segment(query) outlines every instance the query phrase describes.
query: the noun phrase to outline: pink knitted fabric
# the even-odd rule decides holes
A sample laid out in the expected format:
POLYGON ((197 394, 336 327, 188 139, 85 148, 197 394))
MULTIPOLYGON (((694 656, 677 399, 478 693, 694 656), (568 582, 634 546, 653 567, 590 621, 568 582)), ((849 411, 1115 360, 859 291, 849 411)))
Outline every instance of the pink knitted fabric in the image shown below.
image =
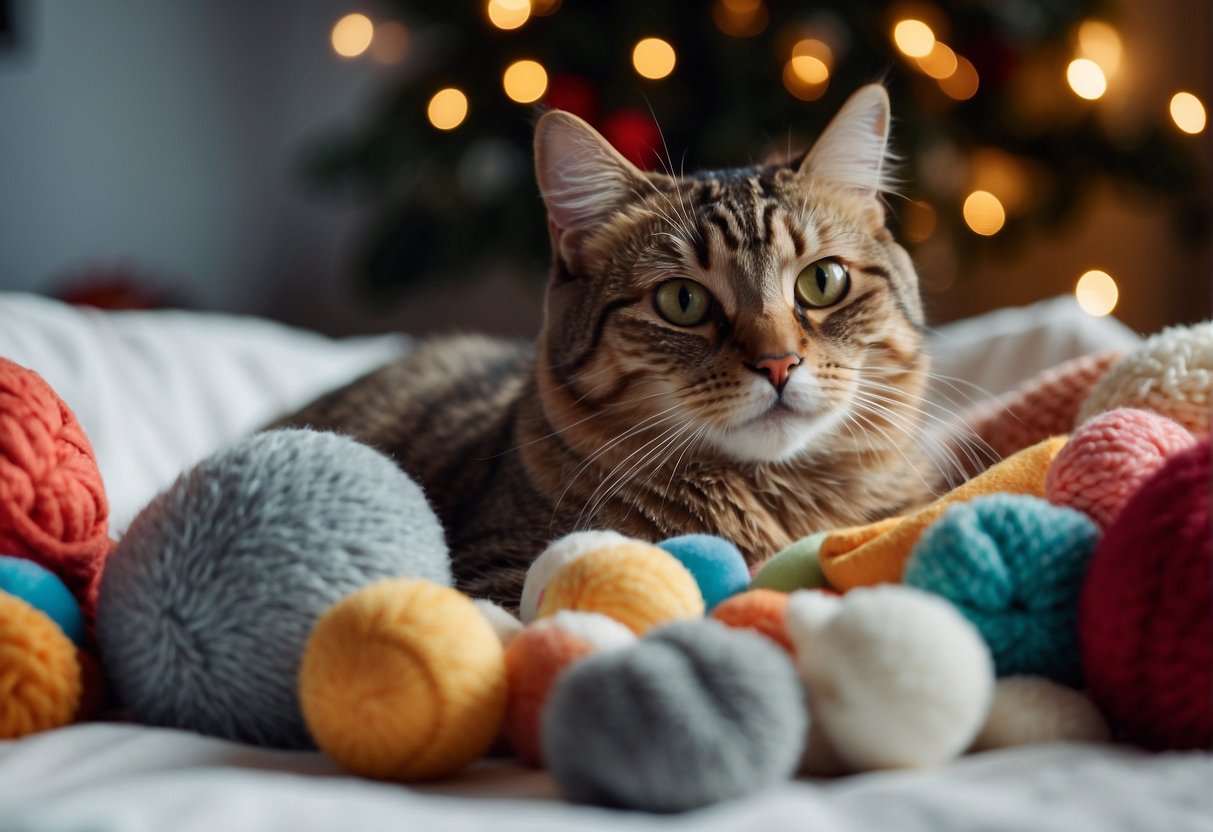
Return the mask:
POLYGON ((1102 528, 1106 528, 1139 486, 1164 464, 1166 458, 1195 445, 1197 441, 1187 429, 1167 417, 1143 410, 1121 408, 1100 414, 1081 425, 1053 461, 1046 476, 1045 495, 1050 502, 1084 512, 1102 528))
MULTIPOLYGON (((994 458, 984 461, 988 465, 1052 436, 1069 433, 1075 426, 1076 414, 1092 388, 1123 355, 1122 351, 1112 350, 1087 355, 1067 361, 1041 373, 1024 383, 1015 390, 996 399, 978 404, 961 414, 962 427, 953 440, 956 458, 967 459, 969 455, 960 445, 972 448, 976 439, 985 456, 992 450, 994 458)), ((975 466, 970 461, 970 476, 984 470, 985 465, 975 466)))

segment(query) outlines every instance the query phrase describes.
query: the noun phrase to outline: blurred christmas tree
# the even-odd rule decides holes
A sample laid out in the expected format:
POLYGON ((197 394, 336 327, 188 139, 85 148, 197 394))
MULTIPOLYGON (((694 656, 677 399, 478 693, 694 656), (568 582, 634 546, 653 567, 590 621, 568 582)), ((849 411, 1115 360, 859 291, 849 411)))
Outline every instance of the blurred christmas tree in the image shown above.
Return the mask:
MULTIPOLYGON (((542 276, 548 252, 544 215, 530 168, 530 133, 537 105, 563 108, 586 118, 638 166, 679 170, 733 165, 805 148, 847 96, 863 83, 884 79, 892 97, 902 190, 890 202, 903 239, 912 246, 945 231, 960 250, 1019 245, 1034 227, 1055 225, 1103 178, 1169 201, 1181 240, 1202 240, 1209 225, 1201 158, 1179 129, 1192 132, 1164 101, 1151 113, 1128 115, 1099 101, 1115 82, 1122 52, 1113 9, 1099 0, 942 0, 893 4, 861 0, 824 0, 810 4, 761 0, 606 2, 599 0, 396 0, 380 4, 376 20, 350 14, 332 30, 333 48, 350 57, 365 53, 398 67, 398 78, 359 131, 317 144, 306 157, 308 179, 328 192, 352 193, 375 206, 354 270, 375 294, 392 293, 434 276, 468 275, 487 262, 509 262, 542 276)), ((1187 116, 1203 128, 1204 108, 1187 116)))

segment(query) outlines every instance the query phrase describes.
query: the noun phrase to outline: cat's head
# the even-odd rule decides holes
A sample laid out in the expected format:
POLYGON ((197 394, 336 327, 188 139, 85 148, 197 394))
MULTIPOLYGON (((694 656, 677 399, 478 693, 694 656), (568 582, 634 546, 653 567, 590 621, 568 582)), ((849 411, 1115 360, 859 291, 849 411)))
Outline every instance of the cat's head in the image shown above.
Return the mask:
POLYGON ((554 258, 540 343, 541 391, 549 408, 602 413, 692 442, 744 463, 784 462, 828 443, 849 440, 884 444, 914 421, 924 367, 917 279, 909 258, 887 229, 881 193, 886 186, 890 116, 887 92, 875 84, 856 91, 805 156, 792 162, 676 176, 641 172, 582 120, 565 112, 550 111, 537 122, 535 148, 537 177, 548 211, 554 258))

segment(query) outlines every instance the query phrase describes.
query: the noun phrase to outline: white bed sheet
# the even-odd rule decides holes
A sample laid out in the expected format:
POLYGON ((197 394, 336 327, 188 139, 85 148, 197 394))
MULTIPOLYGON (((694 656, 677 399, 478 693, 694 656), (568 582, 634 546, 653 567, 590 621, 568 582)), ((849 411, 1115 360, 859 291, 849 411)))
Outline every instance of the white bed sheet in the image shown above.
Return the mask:
MULTIPOLYGON (((550 776, 503 761, 486 761, 449 782, 407 788, 344 776, 320 753, 270 751, 183 732, 123 724, 96 722, 0 744, 0 832, 143 832, 147 830, 443 830, 447 829, 544 830, 687 829, 726 832, 742 829, 836 832, 890 830, 1168 830, 1213 832, 1213 756, 1203 753, 1154 755, 1112 746, 1051 745, 973 755, 929 771, 871 774, 830 781, 795 781, 759 795, 682 816, 653 816, 572 806, 558 801, 550 776)), ((115 534, 174 475, 197 459, 275 416, 407 349, 408 338, 388 337, 337 342, 262 321, 191 313, 104 313, 74 309, 34 296, 0 294, 0 354, 40 371, 73 408, 94 444, 110 498, 115 534)), ((1112 347, 1131 349, 1141 339, 1114 321, 1087 318, 1066 298, 939 328, 932 335, 938 371, 966 391, 1004 392, 1041 369, 1086 352, 1112 347)))

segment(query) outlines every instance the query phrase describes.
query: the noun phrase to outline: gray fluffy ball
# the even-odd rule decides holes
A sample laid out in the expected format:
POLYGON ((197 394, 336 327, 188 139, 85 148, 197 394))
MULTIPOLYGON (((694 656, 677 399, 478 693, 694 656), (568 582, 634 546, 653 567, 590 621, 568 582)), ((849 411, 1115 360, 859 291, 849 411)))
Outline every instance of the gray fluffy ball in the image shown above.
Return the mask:
POLYGON ((298 702, 297 677, 305 643, 317 618, 340 598, 378 579, 405 576, 451 584, 449 557, 442 529, 418 485, 385 456, 346 437, 304 430, 283 430, 256 435, 202 461, 158 496, 139 514, 108 560, 100 588, 96 627, 103 662, 118 696, 137 722, 181 728, 263 745, 293 748, 312 746, 298 702))
POLYGON ((788 655, 756 632, 729 628, 711 619, 665 625, 631 648, 599 653, 582 660, 559 677, 543 714, 542 738, 545 761, 565 796, 578 802, 659 812, 683 811, 738 797, 790 777, 799 763, 807 730, 807 715, 800 682, 788 655))

